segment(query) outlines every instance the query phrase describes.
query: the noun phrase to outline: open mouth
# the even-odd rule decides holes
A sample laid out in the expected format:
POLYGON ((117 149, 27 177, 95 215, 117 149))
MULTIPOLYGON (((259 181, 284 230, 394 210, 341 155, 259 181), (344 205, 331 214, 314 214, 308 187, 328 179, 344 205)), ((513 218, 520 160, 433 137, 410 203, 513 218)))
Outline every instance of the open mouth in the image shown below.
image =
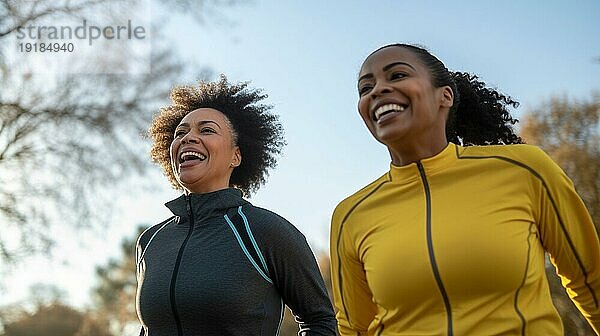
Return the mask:
POLYGON ((391 104, 388 104, 381 106, 375 111, 374 115, 374 119, 376 122, 386 115, 397 112, 403 112, 408 106, 409 105, 391 104))
POLYGON ((191 164, 191 163, 204 161, 207 157, 205 155, 197 152, 191 151, 185 151, 187 152, 182 152, 179 157, 179 163, 181 164, 186 163, 191 164))

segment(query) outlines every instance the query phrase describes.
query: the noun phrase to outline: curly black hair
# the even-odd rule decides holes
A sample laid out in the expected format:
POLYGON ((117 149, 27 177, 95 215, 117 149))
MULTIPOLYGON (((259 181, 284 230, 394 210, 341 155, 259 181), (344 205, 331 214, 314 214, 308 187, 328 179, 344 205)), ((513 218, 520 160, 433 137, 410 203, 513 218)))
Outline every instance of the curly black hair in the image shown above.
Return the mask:
POLYGON ((369 56, 384 48, 397 47, 408 49, 415 55, 430 72, 432 85, 436 88, 449 85, 454 94, 454 102, 450 110, 446 126, 446 136, 448 141, 466 146, 473 145, 506 144, 525 143, 514 131, 513 126, 519 121, 510 115, 508 107, 518 108, 519 103, 511 98, 488 87, 474 75, 462 72, 450 72, 440 60, 423 47, 416 45, 397 43, 384 46, 372 52, 369 56))
POLYGON ((268 175, 268 169, 276 167, 276 156, 280 154, 285 142, 283 138, 283 128, 279 122, 278 117, 270 112, 271 106, 258 103, 267 97, 261 90, 248 88, 249 82, 230 84, 225 75, 220 75, 219 80, 214 82, 202 81, 196 86, 187 85, 174 87, 170 94, 171 104, 161 108, 159 113, 154 117, 148 130, 148 134, 152 141, 150 153, 152 161, 160 165, 163 171, 175 189, 183 189, 177 180, 172 169, 169 150, 171 144, 174 138, 174 131, 185 115, 200 108, 213 108, 223 113, 231 124, 235 143, 239 147, 242 157, 241 164, 233 170, 230 180, 230 185, 239 189, 247 196, 264 184, 268 175))

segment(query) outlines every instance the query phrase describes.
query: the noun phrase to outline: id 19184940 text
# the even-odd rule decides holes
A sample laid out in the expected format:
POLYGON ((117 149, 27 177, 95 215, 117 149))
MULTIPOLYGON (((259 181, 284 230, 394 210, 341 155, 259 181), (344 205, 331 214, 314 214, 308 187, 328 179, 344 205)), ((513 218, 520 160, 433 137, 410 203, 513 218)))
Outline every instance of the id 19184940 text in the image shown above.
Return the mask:
POLYGON ((24 43, 20 42, 22 43, 18 43, 18 51, 27 53, 34 52, 73 52, 75 48, 73 43, 42 43, 44 42, 36 43, 24 43))

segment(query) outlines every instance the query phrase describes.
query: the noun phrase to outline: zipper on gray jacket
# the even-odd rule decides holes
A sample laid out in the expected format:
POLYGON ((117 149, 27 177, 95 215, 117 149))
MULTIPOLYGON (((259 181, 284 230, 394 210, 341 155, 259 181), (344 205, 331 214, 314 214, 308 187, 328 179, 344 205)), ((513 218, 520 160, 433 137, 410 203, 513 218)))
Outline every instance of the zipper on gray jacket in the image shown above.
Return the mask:
POLYGON ((435 279, 443 299, 446 311, 447 319, 447 336, 453 336, 452 314, 450 302, 440 276, 434 253, 431 228, 431 193, 425 172, 422 163, 418 160, 417 165, 421 177, 425 192, 426 200, 426 226, 427 242, 430 262, 435 279))
POLYGON ((190 220, 188 232, 185 239, 180 247, 174 267, 170 285, 170 298, 171 306, 174 318, 177 328, 177 336, 183 336, 181 321, 178 313, 176 301, 176 294, 175 290, 179 268, 184 250, 192 233, 194 226, 194 219, 193 212, 191 204, 191 196, 186 195, 187 204, 187 208, 190 220))

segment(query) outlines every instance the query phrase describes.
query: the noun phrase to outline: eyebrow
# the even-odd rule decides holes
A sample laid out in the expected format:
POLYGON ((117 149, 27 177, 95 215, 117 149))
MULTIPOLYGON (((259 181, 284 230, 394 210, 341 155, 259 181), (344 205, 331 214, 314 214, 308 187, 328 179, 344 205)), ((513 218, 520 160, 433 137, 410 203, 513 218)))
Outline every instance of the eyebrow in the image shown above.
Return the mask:
MULTIPOLYGON (((198 124, 196 125, 201 126, 210 123, 212 123, 216 125, 220 130, 221 128, 221 126, 217 123, 215 121, 209 120, 203 120, 196 123, 198 124)), ((178 127, 188 127, 191 125, 188 123, 182 123, 177 126, 178 127)))
MULTIPOLYGON (((395 62, 385 65, 382 69, 384 72, 396 66, 401 65, 407 66, 411 68, 416 71, 416 69, 410 64, 405 62, 397 61, 399 62, 395 62)), ((368 73, 364 75, 360 77, 359 76, 358 82, 359 82, 364 79, 371 78, 373 78, 373 74, 372 73, 368 73)))

